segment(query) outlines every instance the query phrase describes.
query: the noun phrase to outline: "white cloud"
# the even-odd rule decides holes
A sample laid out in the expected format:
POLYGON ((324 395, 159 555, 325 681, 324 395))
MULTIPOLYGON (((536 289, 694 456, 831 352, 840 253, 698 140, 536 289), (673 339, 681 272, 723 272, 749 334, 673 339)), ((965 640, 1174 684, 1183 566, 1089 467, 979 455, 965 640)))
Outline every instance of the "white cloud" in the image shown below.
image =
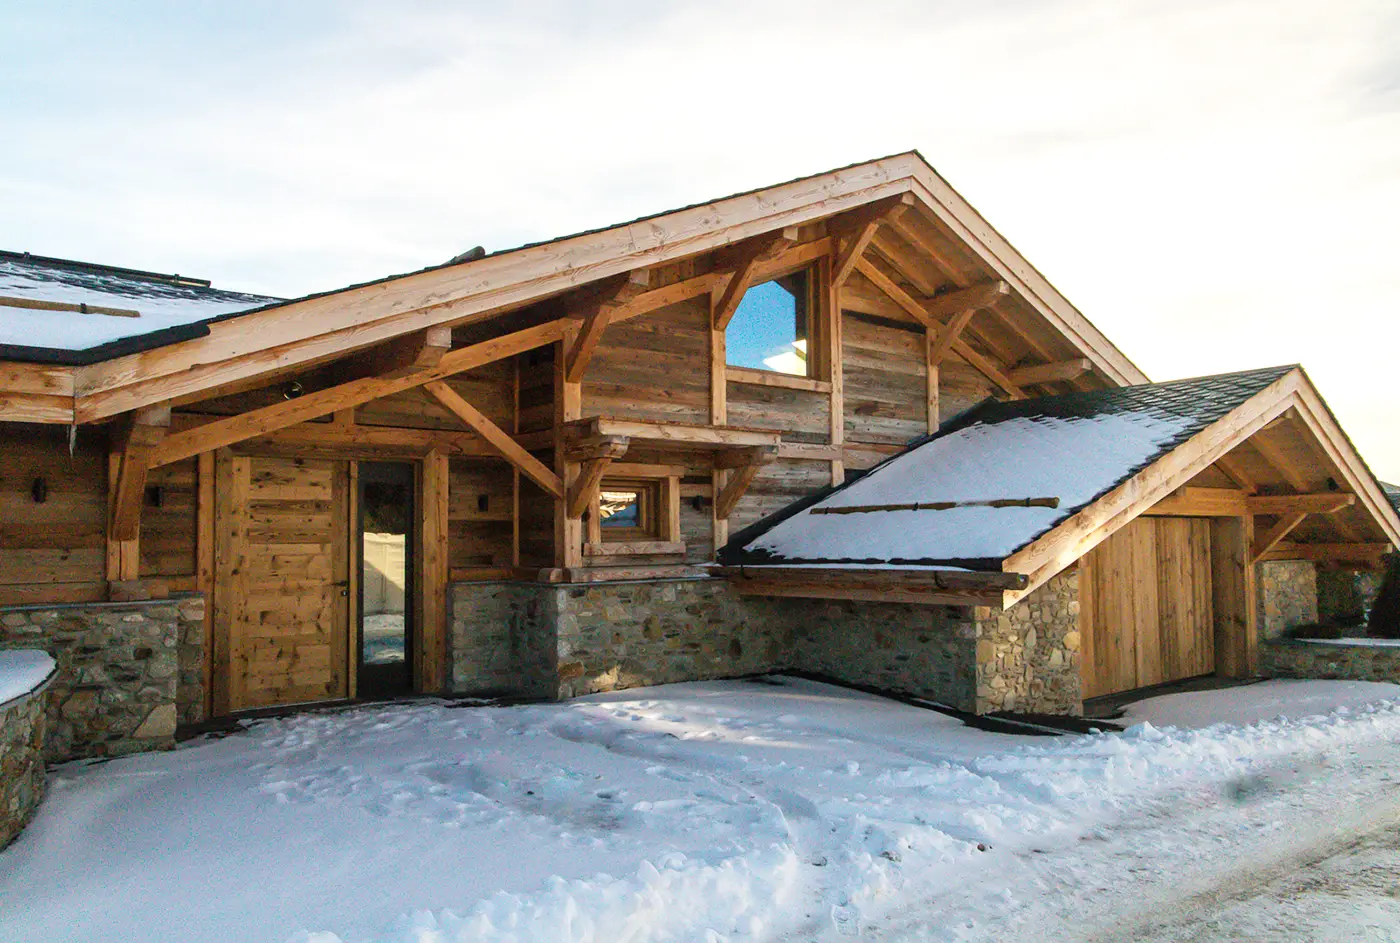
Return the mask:
POLYGON ((1233 1, 868 3, 807 3, 257 4, 200 12, 1 14, 25 29, 27 56, 0 67, 0 81, 21 76, 28 91, 0 105, 10 137, 0 157, 4 242, 16 248, 205 274, 224 284, 295 295, 438 262, 478 242, 493 249, 586 228, 915 146, 1114 340, 1156 378, 1302 360, 1381 475, 1400 479, 1400 440, 1389 417, 1396 328, 1392 224, 1400 211, 1398 20, 1385 2, 1233 1))

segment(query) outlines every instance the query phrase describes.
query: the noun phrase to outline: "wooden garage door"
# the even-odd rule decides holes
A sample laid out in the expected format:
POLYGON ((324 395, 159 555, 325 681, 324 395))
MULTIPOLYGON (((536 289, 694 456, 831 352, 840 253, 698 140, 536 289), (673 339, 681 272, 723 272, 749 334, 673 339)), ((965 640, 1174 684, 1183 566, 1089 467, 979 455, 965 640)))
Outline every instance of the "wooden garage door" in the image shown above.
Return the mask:
POLYGON ((344 698, 348 692, 348 531, 349 481, 347 463, 323 460, 235 456, 221 452, 217 462, 215 632, 214 688, 218 712, 344 698))
POLYGON ((1086 556, 1081 573, 1082 676, 1086 698, 1208 674, 1215 670, 1209 518, 1139 518, 1115 534, 1086 556))

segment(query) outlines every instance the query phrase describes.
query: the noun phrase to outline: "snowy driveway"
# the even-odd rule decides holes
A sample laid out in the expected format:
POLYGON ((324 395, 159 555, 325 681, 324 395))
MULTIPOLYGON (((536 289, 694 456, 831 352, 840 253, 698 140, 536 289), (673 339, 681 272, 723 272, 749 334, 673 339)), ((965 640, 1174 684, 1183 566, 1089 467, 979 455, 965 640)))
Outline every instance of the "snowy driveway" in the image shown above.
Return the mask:
POLYGON ((974 731, 941 714, 809 682, 676 684, 534 707, 461 709, 429 704, 303 715, 259 724, 244 735, 186 746, 177 752, 57 770, 40 816, 20 840, 0 855, 0 940, 477 941, 816 940, 849 937, 976 939, 986 928, 1009 866, 1031 854, 1083 851, 1082 838, 1140 813, 1167 795, 1215 797, 1278 763, 1400 739, 1400 707, 1368 703, 1400 694, 1392 685, 1281 683, 1143 704, 1155 723, 1205 724, 1224 713, 1251 719, 1343 709, 1321 718, 1165 732, 1147 724, 1121 736, 1017 737, 974 731), (974 881, 990 902, 950 924, 930 903, 974 881))

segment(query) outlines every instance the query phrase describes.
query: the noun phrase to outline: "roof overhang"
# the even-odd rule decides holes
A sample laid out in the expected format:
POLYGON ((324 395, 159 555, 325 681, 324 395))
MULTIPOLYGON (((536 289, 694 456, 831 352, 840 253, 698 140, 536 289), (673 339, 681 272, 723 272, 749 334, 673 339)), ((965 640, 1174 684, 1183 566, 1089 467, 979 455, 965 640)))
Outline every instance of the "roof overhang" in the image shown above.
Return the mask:
POLYGON ((678 260, 780 229, 816 222, 876 201, 907 194, 963 242, 972 253, 1080 351, 1111 383, 1143 383, 1148 379, 914 151, 596 231, 310 297, 211 323, 208 335, 79 367, 0 362, 0 420, 84 424, 340 356, 434 327, 471 324, 568 291, 641 268, 678 260))

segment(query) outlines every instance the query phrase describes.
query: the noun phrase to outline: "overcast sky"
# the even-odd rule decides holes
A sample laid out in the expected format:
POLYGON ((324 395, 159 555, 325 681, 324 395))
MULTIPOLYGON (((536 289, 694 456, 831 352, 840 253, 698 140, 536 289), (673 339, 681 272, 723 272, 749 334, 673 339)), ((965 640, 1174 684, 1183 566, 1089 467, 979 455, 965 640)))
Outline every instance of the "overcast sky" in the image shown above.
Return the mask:
POLYGON ((1400 4, 1367 0, 1267 0, 860 2, 359 2, 77 3, 0 1, 0 247, 210 277, 219 286, 292 296, 438 263, 476 244, 501 249, 916 147, 1149 376, 1159 380, 1301 360, 1379 476, 1400 482, 1400 406, 1397 401, 1400 181, 1400 4))

